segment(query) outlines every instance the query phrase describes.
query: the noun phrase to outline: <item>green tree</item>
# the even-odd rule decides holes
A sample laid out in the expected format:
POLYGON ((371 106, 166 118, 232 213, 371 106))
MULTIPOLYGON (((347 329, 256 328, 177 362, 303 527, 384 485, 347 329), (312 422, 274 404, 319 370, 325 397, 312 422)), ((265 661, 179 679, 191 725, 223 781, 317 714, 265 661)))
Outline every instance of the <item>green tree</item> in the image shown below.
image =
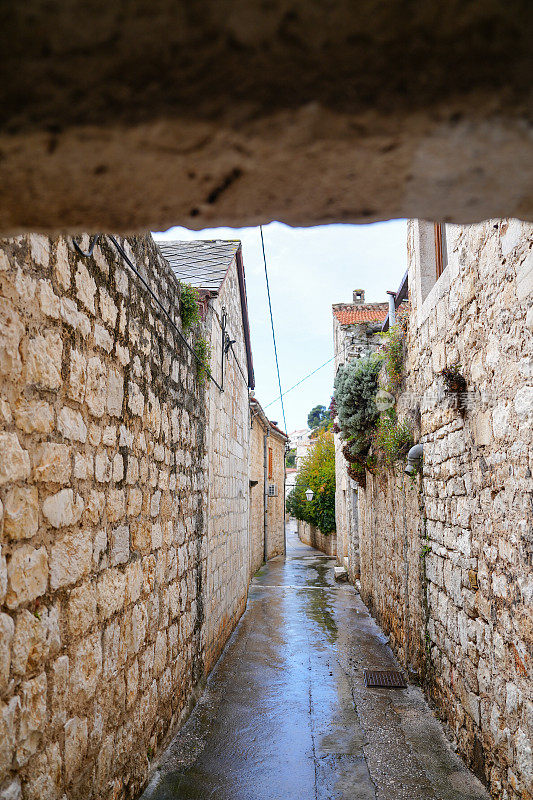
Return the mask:
POLYGON ((286 455, 286 466, 287 468, 291 468, 295 467, 296 461, 296 448, 293 448, 288 451, 286 455))
POLYGON ((302 462, 295 486, 287 498, 287 512, 296 518, 310 523, 317 527, 325 534, 335 532, 335 452, 333 431, 321 431, 302 462), (311 501, 306 501, 305 492, 308 488, 313 490, 314 496, 311 501))
POLYGON ((324 405, 317 405, 309 412, 307 420, 308 427, 312 429, 318 428, 329 421, 329 413, 324 405))

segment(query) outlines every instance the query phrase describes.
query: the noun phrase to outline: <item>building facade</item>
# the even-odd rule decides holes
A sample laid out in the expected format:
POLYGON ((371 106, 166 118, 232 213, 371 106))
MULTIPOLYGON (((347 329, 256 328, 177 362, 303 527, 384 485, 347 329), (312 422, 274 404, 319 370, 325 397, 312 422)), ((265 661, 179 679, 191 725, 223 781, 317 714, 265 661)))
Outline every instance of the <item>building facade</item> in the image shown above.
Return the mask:
POLYGON ((250 577, 249 536, 249 476, 250 414, 248 396, 254 384, 245 280, 240 241, 212 240, 197 240, 190 242, 160 242, 159 246, 177 278, 197 288, 205 304, 203 327, 210 350, 210 369, 213 380, 207 380, 205 398, 207 417, 207 432, 205 462, 207 501, 205 518, 206 532, 206 577, 204 641, 207 671, 215 663, 227 639, 245 608, 250 577))
MULTIPOLYGON (((333 304, 333 316, 334 369, 336 374, 341 366, 368 355, 377 350, 381 343, 379 334, 388 312, 388 303, 365 303, 365 294, 363 290, 354 290, 352 303, 333 304)), ((337 432, 335 438, 335 459, 336 485, 335 508, 337 545, 337 558, 340 564, 346 567, 353 581, 359 576, 358 515, 357 500, 357 485, 349 475, 347 469, 347 463, 342 451, 345 443, 337 432)))
POLYGON ((359 489, 359 534, 361 561, 361 595, 382 624, 403 665, 417 672, 454 735, 459 751, 498 800, 529 800, 533 795, 533 612, 532 510, 533 402, 533 225, 515 220, 491 220, 475 225, 438 225, 413 219, 408 226, 408 273, 410 305, 403 384, 397 399, 398 416, 412 419, 415 440, 423 444, 423 471, 414 481, 403 476, 403 466, 367 475, 366 489, 359 489), (465 380, 460 395, 446 382, 446 369, 465 380))
POLYGON ((268 420, 259 402, 253 396, 250 400, 251 427, 250 440, 250 478, 249 482, 250 502, 250 524, 249 529, 250 543, 251 575, 255 573, 264 562, 285 552, 285 456, 288 437, 278 428, 276 423, 268 420))
POLYGON ((254 385, 240 243, 175 244, 172 253, 148 236, 81 238, 79 251, 71 238, 31 235, 0 241, 0 797, 121 799, 138 795, 155 760, 196 699, 203 682, 245 606, 250 575, 249 500, 250 386, 254 385), (202 324, 186 331, 180 318, 180 279, 202 290, 204 317, 202 324), (211 346, 210 377, 203 383, 196 358, 202 335, 211 346))

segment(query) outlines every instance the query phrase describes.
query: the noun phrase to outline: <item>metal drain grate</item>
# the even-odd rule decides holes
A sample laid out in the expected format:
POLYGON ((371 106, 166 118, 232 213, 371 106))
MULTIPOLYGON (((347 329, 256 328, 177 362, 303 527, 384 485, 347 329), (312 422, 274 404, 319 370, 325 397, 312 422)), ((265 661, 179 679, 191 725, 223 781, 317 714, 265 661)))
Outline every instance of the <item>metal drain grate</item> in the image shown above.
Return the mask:
POLYGON ((363 671, 365 686, 368 688, 406 688, 407 684, 403 676, 399 671, 393 670, 376 670, 364 669, 363 671))

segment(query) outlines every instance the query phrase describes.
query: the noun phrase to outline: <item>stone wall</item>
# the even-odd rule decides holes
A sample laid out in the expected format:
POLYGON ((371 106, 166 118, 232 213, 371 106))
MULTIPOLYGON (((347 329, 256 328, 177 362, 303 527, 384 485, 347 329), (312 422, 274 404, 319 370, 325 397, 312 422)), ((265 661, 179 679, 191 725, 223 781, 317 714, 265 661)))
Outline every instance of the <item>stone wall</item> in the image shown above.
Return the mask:
POLYGON ((299 539, 304 543, 325 553, 326 555, 333 556, 337 555, 337 534, 324 534, 316 527, 299 519, 297 522, 297 530, 299 539))
POLYGON ((216 380, 223 385, 223 392, 211 381, 207 387, 206 396, 208 415, 207 484, 208 490, 207 519, 207 565, 205 646, 207 671, 212 667, 245 608, 250 577, 249 532, 249 449, 250 424, 246 352, 236 260, 234 258, 217 296, 210 301, 204 327, 211 346, 211 371, 216 380), (224 358, 224 368, 222 374, 222 358, 221 316, 224 308, 228 316, 227 331, 234 343, 224 358))
MULTIPOLYGON (((335 514, 337 542, 337 555, 339 563, 347 568, 351 581, 358 579, 360 574, 360 562, 358 532, 358 518, 357 483, 348 475, 348 464, 342 451, 346 443, 338 433, 334 433, 335 449, 335 478, 336 482, 335 501, 335 514)), ((347 311, 369 307, 363 301, 349 304, 333 304, 333 330, 334 364, 335 376, 341 366, 369 355, 377 350, 383 341, 379 335, 383 323, 375 322, 368 322, 357 324, 342 324, 336 316, 336 311, 347 311)))
POLYGON ((285 552, 285 449, 286 437, 270 424, 258 402, 254 398, 251 402, 250 476, 250 531, 251 553, 251 571, 252 575, 260 568, 265 559, 265 455, 264 451, 266 434, 267 458, 267 483, 276 484, 277 496, 267 498, 267 540, 266 555, 268 560, 285 552), (272 477, 268 477, 268 449, 272 450, 272 477))
POLYGON ((413 486, 398 475, 390 474, 380 480, 367 474, 368 486, 359 493, 362 576, 361 593, 387 631, 404 664, 414 666, 424 677, 429 692, 449 724, 460 751, 498 800, 529 800, 533 793, 532 736, 533 600, 531 476, 533 449, 533 226, 514 220, 491 220, 475 226, 446 226, 448 266, 440 279, 426 283, 434 246, 424 251, 428 224, 412 220, 409 226, 409 282, 412 307, 409 322, 406 376, 399 402, 400 416, 409 412, 415 422, 415 437, 424 443, 423 477, 413 486), (467 384, 466 409, 460 411, 453 396, 445 394, 441 369, 459 363, 467 384))
MULTIPOLYGON (((0 242, 0 494, 3 523, 0 582, 0 797, 25 800, 132 797, 139 791, 163 743, 194 697, 194 690, 207 668, 203 640, 207 559, 204 534, 205 402, 190 354, 133 273, 128 270, 105 236, 95 248, 93 258, 80 259, 67 240, 32 235, 0 242)), ((177 282, 149 235, 121 242, 179 325, 179 291, 177 282)))

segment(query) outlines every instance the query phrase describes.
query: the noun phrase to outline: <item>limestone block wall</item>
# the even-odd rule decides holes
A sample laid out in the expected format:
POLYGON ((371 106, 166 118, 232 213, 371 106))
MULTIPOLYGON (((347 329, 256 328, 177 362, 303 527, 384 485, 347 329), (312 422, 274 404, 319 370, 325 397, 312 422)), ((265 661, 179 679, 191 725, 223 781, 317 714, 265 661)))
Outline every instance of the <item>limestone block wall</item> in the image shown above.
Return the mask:
POLYGON ((448 266, 439 281, 421 291, 424 264, 419 221, 409 223, 409 280, 412 309, 409 322, 407 372, 402 403, 420 416, 416 435, 424 444, 424 466, 419 488, 419 508, 409 485, 390 474, 380 486, 370 475, 367 490, 359 494, 363 596, 388 631, 404 663, 424 667, 428 690, 448 722, 464 758, 489 785, 493 797, 502 800, 529 800, 533 793, 532 739, 533 735, 533 560, 532 556, 533 364, 533 226, 514 220, 491 220, 472 226, 447 226, 448 266), (462 414, 444 391, 441 369, 459 363, 467 384, 467 408, 462 414), (416 582, 416 550, 421 555, 422 583, 416 582), (426 615, 423 637, 417 607, 426 615))
POLYGON ((207 580, 205 590, 206 623, 204 637, 207 671, 213 665, 245 608, 250 574, 249 537, 249 448, 250 424, 245 346, 240 295, 235 259, 227 273, 218 295, 210 301, 205 326, 211 349, 211 371, 218 381, 222 381, 222 345, 220 321, 224 308, 228 315, 227 331, 234 342, 224 361, 224 392, 212 383, 207 387, 206 398, 208 414, 208 450, 206 468, 208 493, 207 514, 207 580))
POLYGON ((316 527, 299 519, 297 522, 297 530, 299 539, 304 543, 321 551, 330 556, 337 556, 337 534, 324 534, 316 527))
MULTIPOLYGON (((336 478, 335 511, 337 538, 337 555, 339 563, 347 567, 351 580, 359 579, 360 563, 358 531, 357 486, 347 473, 348 465, 341 450, 346 443, 337 432, 334 436, 335 446, 335 474, 336 478)), ((333 313, 334 370, 336 374, 340 366, 371 354, 379 348, 382 342, 379 334, 381 323, 342 324, 333 313)))
POLYGON ((275 483, 277 490, 277 496, 267 498, 267 559, 283 554, 285 549, 285 493, 284 489, 285 471, 285 446, 286 438, 271 427, 258 406, 252 406, 252 413, 250 447, 250 532, 251 554, 251 574, 253 575, 263 564, 265 556, 265 521, 264 516, 265 496, 264 438, 268 430, 267 445, 272 451, 272 478, 268 481, 268 453, 267 457, 267 483, 275 483))
MULTIPOLYGON (((167 735, 183 713, 205 668, 202 634, 206 572, 204 463, 205 405, 190 355, 137 279, 103 236, 90 259, 81 259, 66 239, 30 235, 0 242, 0 509, 2 513, 0 580, 0 796, 27 800, 132 797, 138 792, 167 735)), ((149 235, 121 242, 179 324, 178 284, 149 235)))

